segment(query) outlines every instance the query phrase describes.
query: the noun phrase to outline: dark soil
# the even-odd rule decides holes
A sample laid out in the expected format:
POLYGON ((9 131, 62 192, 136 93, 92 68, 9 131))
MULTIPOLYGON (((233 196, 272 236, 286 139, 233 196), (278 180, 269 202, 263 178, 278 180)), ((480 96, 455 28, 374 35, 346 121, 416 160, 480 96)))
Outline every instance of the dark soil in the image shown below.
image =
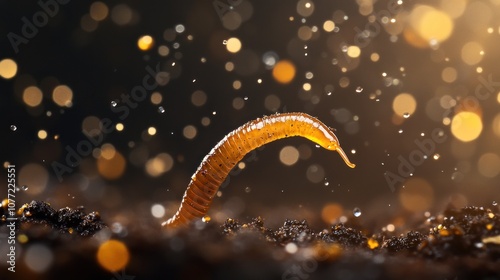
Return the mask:
MULTIPOLYGON (((66 208, 55 210, 46 202, 34 201, 25 205, 18 210, 17 236, 26 235, 27 241, 18 245, 21 249, 35 242, 47 244, 54 254, 54 262, 44 274, 34 274, 25 264, 21 255, 17 258, 16 273, 10 273, 1 263, 0 279, 211 279, 419 279, 500 279, 500 215, 482 207, 449 208, 440 214, 421 221, 420 225, 404 234, 396 235, 386 231, 367 229, 355 224, 334 224, 328 229, 318 230, 310 228, 306 221, 287 220, 277 229, 267 228, 262 218, 255 218, 246 223, 229 218, 223 225, 198 222, 186 228, 172 231, 167 231, 148 221, 141 221, 127 228, 126 234, 110 230, 97 212, 85 213, 83 208, 74 209, 66 208), (103 236, 120 240, 126 244, 132 257, 125 270, 112 273, 100 267, 95 256, 103 236)), ((6 206, 0 207, 0 215, 4 216, 0 233, 6 233, 6 206)))

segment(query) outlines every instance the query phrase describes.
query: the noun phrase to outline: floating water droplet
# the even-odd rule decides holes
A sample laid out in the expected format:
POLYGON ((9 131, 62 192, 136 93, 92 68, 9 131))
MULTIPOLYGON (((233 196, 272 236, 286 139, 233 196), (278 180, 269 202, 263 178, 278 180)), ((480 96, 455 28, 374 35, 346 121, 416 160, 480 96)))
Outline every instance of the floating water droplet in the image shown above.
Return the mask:
POLYGON ((356 150, 354 149, 352 149, 351 152, 352 154, 356 154, 356 150))
POLYGON ((158 112, 162 114, 166 111, 165 110, 163 106, 159 106, 158 108, 158 112))
POLYGON ((361 93, 363 90, 363 88, 359 86, 356 88, 356 91, 357 93, 361 93))
POLYGON ((399 129, 398 132, 400 134, 404 133, 403 132, 403 129, 399 129))
POLYGON ((324 184, 325 186, 329 186, 329 182, 327 181, 325 181, 324 184))
POLYGON ((353 209, 353 215, 356 217, 360 217, 362 213, 360 208, 356 207, 353 209))
POLYGON ((499 204, 495 201, 493 201, 492 204, 493 206, 497 206, 499 204))
POLYGON ((21 185, 21 189, 24 191, 27 191, 28 190, 28 186, 24 185, 22 187, 21 185))
POLYGON ((327 93, 328 96, 331 96, 332 94, 331 90, 330 92, 329 90, 327 93))
POLYGON ((10 126, 11 131, 16 131, 17 130, 17 126, 13 125, 10 126))
POLYGON ((440 154, 437 153, 433 155, 433 159, 436 160, 438 160, 440 158, 440 154))
POLYGON ((250 193, 251 192, 251 188, 250 187, 246 187, 245 190, 246 193, 250 193))
POLYGON ((403 115, 404 118, 406 119, 410 117, 410 114, 407 112, 406 111, 403 115))
POLYGON ((111 105, 112 107, 116 107, 117 106, 117 102, 115 101, 111 101, 111 105))
POLYGON ((223 45, 227 45, 227 40, 223 40, 223 45))
POLYGON ((214 111, 213 110, 212 115, 216 115, 217 113, 218 112, 214 111))

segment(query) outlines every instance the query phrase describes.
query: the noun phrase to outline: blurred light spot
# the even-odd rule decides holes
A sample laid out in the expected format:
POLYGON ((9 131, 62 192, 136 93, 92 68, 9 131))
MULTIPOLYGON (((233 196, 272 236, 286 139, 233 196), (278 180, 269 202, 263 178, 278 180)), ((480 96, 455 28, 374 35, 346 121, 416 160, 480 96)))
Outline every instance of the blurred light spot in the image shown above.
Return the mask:
POLYGON ((475 42, 468 42, 462 47, 461 52, 461 57, 464 62, 469 65, 474 65, 478 63, 483 59, 483 55, 480 53, 484 52, 482 47, 479 43, 475 42))
POLYGON ((42 165, 34 163, 25 164, 21 169, 19 173, 18 182, 19 185, 25 185, 29 186, 28 194, 32 195, 37 195, 43 192, 46 188, 49 179, 49 175, 46 169, 42 165))
POLYGON ((226 29, 230 30, 234 30, 238 29, 243 21, 242 16, 237 12, 233 10, 226 12, 222 17, 222 24, 226 29))
POLYGON ((323 29, 327 32, 331 32, 333 31, 335 27, 335 23, 333 21, 329 20, 328 20, 323 23, 323 29))
POLYGON ((374 62, 377 62, 380 58, 379 54, 377 53, 373 53, 370 55, 370 59, 374 62))
POLYGON ((423 40, 429 44, 435 41, 438 43, 445 41, 451 34, 453 30, 454 24, 452 20, 449 15, 445 13, 435 9, 433 7, 424 5, 417 5, 412 11, 410 17, 410 26, 423 40))
POLYGON ((183 132, 183 136, 188 139, 192 139, 196 137, 197 133, 197 130, 195 126, 191 125, 188 125, 184 127, 183 132))
POLYGON ((306 172, 306 176, 309 181, 315 183, 319 183, 323 181, 325 177, 325 173, 324 168, 320 165, 316 164, 312 164, 314 165, 309 166, 306 172))
POLYGON ((275 112, 279 109, 281 105, 281 101, 279 97, 273 94, 267 95, 264 101, 265 108, 270 111, 275 112))
POLYGON ((352 58, 356 58, 360 56, 361 52, 361 49, 357 46, 352 45, 354 46, 349 46, 347 49, 347 55, 352 58))
POLYGON ((119 4, 114 7, 113 8, 111 12, 111 17, 113 21, 114 22, 118 25, 126 25, 130 23, 132 19, 133 15, 133 12, 127 4, 119 4))
POLYGON ((124 125, 121 123, 117 123, 115 126, 116 130, 119 131, 123 131, 124 129, 124 125))
POLYGON ((183 33, 185 30, 185 26, 181 24, 179 24, 175 26, 175 31, 178 33, 183 33))
POLYGON ((26 266, 36 273, 42 273, 46 271, 52 264, 54 258, 53 253, 48 246, 41 244, 33 244, 28 247, 25 252, 24 259, 26 266))
POLYGON ((345 88, 349 86, 350 82, 350 79, 347 77, 341 77, 339 80, 339 85, 341 88, 345 88))
POLYGON ((105 158, 102 154, 97 160, 97 168, 100 175, 104 178, 111 180, 120 178, 123 174, 125 170, 126 166, 126 162, 124 157, 120 153, 116 151, 113 157, 109 159, 105 158))
POLYGON ((154 42, 153 38, 149 35, 144 35, 139 38, 137 44, 140 50, 145 51, 149 50, 153 47, 154 43, 154 42))
POLYGON ((5 79, 9 79, 13 78, 16 74, 18 69, 17 63, 14 60, 10 59, 4 59, 0 61, 0 76, 5 79))
POLYGON ((42 140, 46 139, 47 137, 48 136, 46 131, 44 130, 39 130, 37 134, 38 138, 42 140))
POLYGON ((158 105, 159 104, 162 102, 163 98, 160 92, 156 92, 152 93, 151 97, 150 97, 152 104, 158 105))
POLYGON ((108 7, 105 3, 97 1, 93 3, 92 3, 90 7, 90 15, 93 20, 97 21, 101 21, 105 19, 108 15, 109 11, 108 7))
POLYGON ((237 97, 233 99, 232 104, 233 108, 237 110, 241 110, 245 105, 245 103, 244 99, 240 97, 237 97))
POLYGON ((37 87, 35 86, 28 86, 23 92, 23 102, 27 104, 27 105, 31 107, 35 107, 41 104, 43 97, 42 91, 37 87))
POLYGON ((114 157, 116 153, 116 149, 115 148, 112 144, 106 143, 102 145, 100 151, 100 156, 107 160, 111 160, 114 157))
POLYGON ((270 67, 267 69, 269 69, 275 66, 275 65, 278 60, 278 56, 275 52, 269 51, 265 53, 264 52, 262 59, 263 63, 267 66, 265 67, 270 67))
POLYGON ((279 159, 284 165, 291 166, 298 162, 299 157, 299 153, 298 149, 292 146, 286 146, 281 149, 281 150, 279 154, 279 159))
POLYGON ((98 22, 91 18, 92 17, 88 14, 84 14, 86 15, 83 15, 80 21, 80 25, 82 29, 83 30, 87 32, 92 32, 96 30, 98 26, 98 22))
POLYGON ((303 89, 306 91, 310 91, 312 87, 310 83, 304 83, 303 85, 303 89))
POLYGON ((210 118, 206 117, 204 117, 201 119, 201 123, 203 126, 207 126, 210 125, 211 122, 210 118))
POLYGON ((154 127, 149 127, 147 131, 148 134, 152 136, 156 134, 157 133, 157 129, 154 127))
POLYGON ((174 162, 174 161, 171 155, 167 153, 162 153, 147 161, 146 166, 146 171, 149 175, 153 177, 157 177, 171 170, 173 166, 174 162))
POLYGON ((324 222, 328 224, 333 224, 341 215, 342 217, 343 210, 342 206, 340 204, 336 203, 329 203, 324 206, 322 210, 321 216, 324 222))
POLYGON ((314 11, 314 4, 312 1, 308 0, 299 0, 297 4, 296 9, 298 14, 303 17, 307 17, 311 15, 314 11))
POLYGON ((156 218, 162 218, 165 214, 165 209, 162 205, 158 204, 154 204, 153 206, 152 204, 151 211, 152 215, 156 218))
POLYGON ((162 45, 158 47, 158 54, 162 56, 168 56, 169 52, 170 54, 170 48, 169 50, 168 46, 162 45))
POLYGON ((483 126, 480 116, 473 112, 464 111, 459 113, 454 116, 451 125, 451 129, 452 133, 455 137, 461 141, 466 142, 472 141, 476 139, 480 134, 482 130, 483 126))
POLYGON ((230 62, 227 62, 225 65, 225 67, 226 71, 230 72, 234 70, 234 63, 230 62))
POLYGON ((447 67, 443 69, 441 76, 444 82, 451 83, 455 81, 457 77, 457 72, 455 68, 451 67, 447 67))
POLYGON ((298 246, 294 243, 293 242, 289 242, 289 243, 285 245, 284 249, 287 253, 291 254, 295 254, 298 250, 298 246))
POLYGON ((205 92, 201 90, 197 90, 193 92, 191 96, 191 101, 195 106, 199 107, 203 106, 206 102, 207 100, 207 96, 205 92))
POLYGON ((297 35, 301 40, 306 41, 312 38, 313 33, 312 32, 311 28, 308 26, 302 26, 298 29, 297 34, 297 35))
POLYGON ((500 173, 500 158, 497 154, 491 153, 486 153, 482 155, 478 161, 478 170, 483 176, 487 177, 492 178, 496 176, 500 173))
POLYGON ((293 79, 295 75, 296 71, 294 64, 293 63, 287 60, 282 60, 277 63, 273 69, 272 74, 274 79, 278 82, 283 84, 287 84, 291 82, 293 79))
POLYGON ((54 102, 58 105, 62 107, 71 107, 72 105, 73 93, 71 89, 68 86, 64 85, 60 85, 56 87, 55 87, 53 91, 52 98, 54 102))
POLYGON ((500 138, 500 113, 498 113, 494 118, 492 124, 492 128, 495 135, 500 138))
POLYGON ((440 3, 440 7, 443 12, 447 13, 450 17, 455 18, 461 17, 466 8, 467 3, 466 0, 441 0, 440 3))
POLYGON ((88 116, 83 120, 82 125, 82 131, 87 135, 91 137, 93 137, 97 136, 101 134, 101 124, 100 119, 94 116, 88 116))
POLYGON ((404 188, 400 190, 399 195, 399 199, 403 207, 408 210, 414 212, 420 212, 429 210, 432 204, 434 197, 434 192, 431 185, 424 179, 417 177, 410 177, 404 184, 404 188))
POLYGON ((235 90, 239 90, 242 86, 242 84, 240 80, 237 80, 233 81, 232 85, 235 90))
POLYGON ((236 53, 240 50, 242 46, 241 42, 238 38, 234 37, 233 37, 227 40, 227 42, 226 47, 228 51, 232 53, 236 53))
POLYGON ((128 249, 124 243, 120 241, 112 239, 101 244, 99 247, 97 254, 97 260, 100 265, 107 270, 111 272, 115 272, 121 270, 125 268, 129 261, 130 255, 128 249))
POLYGON ((415 99, 412 94, 406 93, 403 93, 399 94, 394 98, 392 106, 394 111, 398 116, 402 117, 406 114, 410 114, 411 115, 415 112, 417 104, 416 100, 415 99))

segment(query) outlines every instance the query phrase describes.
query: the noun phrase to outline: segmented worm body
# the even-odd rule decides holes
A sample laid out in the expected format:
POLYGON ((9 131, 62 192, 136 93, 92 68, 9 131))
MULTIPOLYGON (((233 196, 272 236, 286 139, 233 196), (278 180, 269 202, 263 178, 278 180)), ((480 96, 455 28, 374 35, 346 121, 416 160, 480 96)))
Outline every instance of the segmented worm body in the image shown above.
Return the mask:
POLYGON ((174 216, 161 225, 168 227, 174 227, 186 224, 195 219, 205 216, 219 187, 232 169, 246 154, 259 147, 273 141, 283 138, 297 136, 305 137, 328 150, 337 151, 348 166, 354 169, 355 165, 351 163, 340 146, 338 139, 332 130, 319 120, 305 113, 282 113, 258 118, 243 125, 225 136, 206 156, 202 161, 196 172, 192 176, 179 208, 174 216))

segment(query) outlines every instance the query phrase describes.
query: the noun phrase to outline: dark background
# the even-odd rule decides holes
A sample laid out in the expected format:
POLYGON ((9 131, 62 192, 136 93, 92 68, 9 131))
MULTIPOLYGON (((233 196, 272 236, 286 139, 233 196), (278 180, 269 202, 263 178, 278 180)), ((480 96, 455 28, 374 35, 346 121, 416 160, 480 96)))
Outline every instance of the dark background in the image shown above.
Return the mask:
MULTIPOLYGON (((489 100, 481 101, 483 132, 472 144, 459 144, 450 131, 450 127, 429 118, 425 109, 427 102, 444 91, 457 100, 474 94, 480 76, 500 80, 498 65, 498 6, 492 1, 478 1, 491 8, 492 16, 481 33, 469 26, 464 16, 454 19, 454 32, 437 49, 413 47, 400 33, 396 42, 391 42, 389 34, 382 28, 361 51, 358 65, 343 73, 338 65, 332 65, 332 59, 344 60, 341 45, 353 45, 357 31, 368 25, 368 17, 360 15, 355 1, 317 1, 313 12, 304 25, 319 27, 318 35, 306 42, 297 39, 297 30, 302 24, 296 10, 296 1, 252 1, 253 14, 235 31, 225 29, 211 1, 106 1, 110 13, 118 5, 126 5, 133 10, 134 22, 122 26, 115 23, 109 14, 92 32, 82 30, 81 19, 88 15, 91 2, 73 1, 59 5, 59 12, 15 53, 7 38, 9 31, 20 35, 24 17, 30 18, 42 8, 34 1, 0 1, 0 59, 11 58, 18 64, 18 72, 13 79, 0 79, 1 144, 0 161, 16 164, 18 175, 26 164, 35 163, 46 169, 50 177, 41 193, 33 194, 30 188, 18 194, 18 204, 37 199, 49 201, 56 207, 84 205, 90 209, 100 211, 107 220, 126 223, 132 213, 151 219, 150 207, 157 203, 168 206, 165 218, 173 214, 192 174, 205 155, 227 133, 250 120, 277 112, 305 111, 335 128, 343 148, 357 167, 349 169, 335 153, 315 148, 313 143, 301 138, 277 141, 256 152, 257 159, 246 159, 246 169, 232 177, 221 198, 216 198, 211 215, 221 209, 231 209, 238 219, 259 215, 273 221, 273 217, 316 218, 326 203, 340 203, 348 216, 356 206, 361 208, 364 217, 387 223, 388 217, 410 210, 401 207, 400 194, 406 190, 399 183, 392 191, 383 174, 388 171, 397 174, 400 154, 405 158, 416 149, 414 140, 429 136, 435 128, 441 129, 448 137, 444 143, 435 145, 439 160, 428 159, 416 168, 414 175, 428 181, 433 194, 422 199, 433 199, 428 210, 435 211, 452 202, 458 205, 489 205, 498 200, 498 176, 486 179, 477 169, 478 158, 485 152, 499 153, 498 136, 493 135, 492 122, 499 109, 495 90, 489 100), (95 158, 89 156, 60 182, 50 166, 55 161, 64 162, 67 146, 75 148, 86 137, 82 132, 82 122, 88 115, 125 124, 125 131, 105 134, 102 143, 111 143, 127 160, 125 174, 114 180, 105 179, 95 172, 95 158), (164 114, 147 98, 122 121, 111 109, 110 101, 117 100, 122 93, 129 94, 134 86, 142 84, 146 66, 153 67, 159 63, 172 75, 167 85, 156 88, 163 97, 164 114), (128 159, 133 150, 139 147, 146 149, 149 159, 160 153, 169 153, 174 159, 173 169, 154 179, 145 172, 144 166, 131 164, 128 159), (283 85, 276 82, 260 59, 266 51, 273 51, 282 59, 288 59, 296 65, 297 73, 291 84, 283 85), (417 109, 411 117, 395 125, 391 101, 401 92, 411 93, 417 99, 417 109), (223 66, 229 61, 238 62, 240 57, 227 51, 222 40, 237 36, 243 43, 242 51, 252 51, 259 60, 237 64, 238 71, 227 72, 223 66), (286 145, 311 147, 312 155, 289 167, 279 161, 279 151, 286 145), (473 40, 481 43, 486 55, 478 65, 470 67, 460 60, 460 50, 465 43, 473 40), (72 107, 63 109, 50 100, 54 80, 70 87, 74 94, 72 107), (22 91, 29 85, 38 85, 45 96, 40 106, 32 109, 22 102, 22 91), (343 108, 359 118, 353 125, 360 129, 349 134, 345 125, 335 121, 335 111, 343 108), (338 32, 327 33, 322 30, 323 21, 334 18, 337 11, 343 11, 350 18, 335 25, 340 28, 338 32), (322 165, 328 185, 310 182, 305 172, 313 164, 322 165), (454 83, 445 83, 441 77, 442 69, 449 66, 456 67, 459 76, 454 83), (191 103, 191 93, 201 89, 207 94, 207 102, 199 108, 191 103), (148 34, 156 41, 149 51, 138 50, 137 39, 148 34), (164 30, 173 29, 179 23, 187 29, 170 42, 163 38, 164 30), (267 110, 263 101, 270 94, 276 94, 282 102, 277 110, 267 110), (186 125, 195 125, 198 133, 193 140, 186 139, 181 132, 186 125), (473 152, 460 159, 451 152, 453 144, 473 152), (231 105, 235 97, 248 98, 243 109, 237 110, 231 105), (383 72, 400 81, 398 85, 384 85, 383 72), (165 57, 157 53, 159 45, 169 46, 170 54, 165 57), (155 136, 143 138, 145 131, 152 126, 158 130, 155 136), (41 128, 48 132, 48 138, 42 141, 36 135, 41 128), (338 82, 343 76, 351 80, 347 87, 341 87, 338 82), (309 81, 314 88, 305 94, 301 85, 309 81), (375 63, 369 59, 372 52, 380 54, 380 60, 375 63), (232 86, 234 80, 242 81, 242 88, 236 91, 232 86), (211 125, 203 126, 200 122, 203 117, 210 117, 211 125), (369 97, 378 89, 381 93, 377 102, 369 97), (333 93, 327 96, 326 85, 334 85, 333 93), (304 78, 307 71, 315 73, 311 81, 304 78), (246 73, 251 64, 259 65, 254 72, 246 73), (494 33, 487 35, 486 28, 492 26, 494 33), (475 70, 476 66, 484 67, 480 75, 475 70), (176 50, 171 46, 176 42, 181 46, 176 50), (168 68, 173 61, 177 64, 175 69, 168 68), (18 126, 16 132, 10 129, 11 124, 18 126), (52 117, 46 117, 45 111, 52 111, 52 117)), ((409 13, 416 4, 431 4, 435 1, 404 1, 402 13, 409 13)), ((387 10, 388 1, 377 1, 374 6, 374 12, 387 10)), ((18 185, 38 179, 32 173, 18 178, 18 185)), ((6 172, 2 172, 0 179, 6 183, 6 172)))

